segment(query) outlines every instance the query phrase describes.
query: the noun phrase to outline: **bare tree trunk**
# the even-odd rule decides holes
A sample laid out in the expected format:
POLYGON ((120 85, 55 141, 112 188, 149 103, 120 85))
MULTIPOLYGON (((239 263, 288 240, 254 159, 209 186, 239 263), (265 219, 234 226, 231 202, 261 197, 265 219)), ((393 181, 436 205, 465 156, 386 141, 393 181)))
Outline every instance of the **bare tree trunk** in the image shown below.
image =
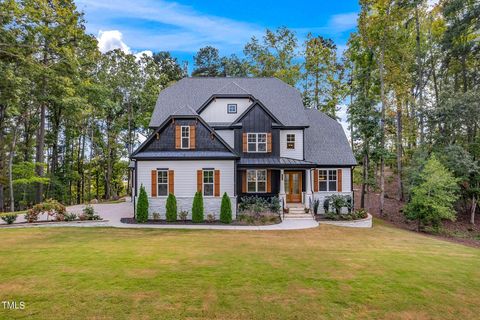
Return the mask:
POLYGON ((402 144, 402 107, 401 103, 397 100, 397 112, 396 116, 397 120, 397 147, 396 145, 397 153, 397 172, 398 194, 398 200, 403 201, 403 187, 402 176, 403 172, 402 165, 402 149, 403 151, 402 144))
MULTIPOLYGON (((4 135, 3 126, 5 122, 5 112, 6 106, 0 104, 0 175, 4 174, 3 173, 5 163, 4 160, 4 153, 3 155, 4 147, 4 135)), ((5 202, 4 193, 4 189, 5 187, 0 178, 0 212, 4 212, 4 200, 5 202)))
MULTIPOLYGON (((37 136, 36 155, 36 173, 39 177, 43 177, 44 173, 44 154, 45 132, 46 110, 46 104, 42 102, 40 109, 40 126, 38 130, 37 136)), ((38 182, 37 186, 35 198, 35 202, 38 203, 42 202, 43 198, 43 184, 38 182)))
POLYGON ((475 195, 473 195, 472 198, 471 215, 470 220, 471 224, 475 224, 475 216, 477 204, 477 199, 475 195))
POLYGON ((10 199, 10 211, 13 212, 15 211, 15 203, 13 185, 13 176, 12 172, 13 164, 13 160, 15 151, 16 143, 16 127, 14 127, 12 133, 12 143, 9 156, 9 179, 10 199))
POLYGON ((363 209, 365 209, 365 197, 367 184, 368 178, 368 174, 369 162, 368 153, 365 153, 364 157, 363 166, 363 172, 361 192, 361 200, 360 207, 363 209))
POLYGON ((420 145, 424 145, 424 117, 423 94, 423 66, 421 54, 420 24, 418 10, 418 3, 415 8, 415 14, 416 36, 416 41, 417 69, 418 67, 417 73, 418 89, 419 97, 418 108, 420 124, 420 145))
POLYGON ((385 144, 385 127, 386 101, 385 91, 384 74, 384 44, 382 39, 380 54, 379 64, 380 70, 380 82, 381 104, 381 129, 381 142, 380 149, 381 147, 380 176, 380 206, 379 211, 381 216, 385 215, 384 211, 385 193, 385 158, 384 154, 385 144))

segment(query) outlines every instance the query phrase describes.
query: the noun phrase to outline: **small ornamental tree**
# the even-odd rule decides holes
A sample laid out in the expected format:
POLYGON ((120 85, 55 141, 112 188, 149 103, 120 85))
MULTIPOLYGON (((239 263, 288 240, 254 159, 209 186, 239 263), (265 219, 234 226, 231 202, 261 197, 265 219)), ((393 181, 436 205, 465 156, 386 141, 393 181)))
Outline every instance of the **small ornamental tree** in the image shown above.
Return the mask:
POLYGON ((197 223, 203 222, 204 220, 204 214, 203 197, 201 192, 196 192, 194 198, 192 208, 192 222, 197 223))
POLYGON ((149 207, 147 194, 145 189, 143 185, 141 185, 140 192, 137 205, 136 220, 139 223, 143 223, 147 222, 148 218, 148 207, 149 207))
POLYGON ((220 212, 220 221, 227 224, 231 223, 232 219, 232 214, 231 201, 226 192, 225 192, 222 198, 220 212))
POLYGON ((166 203, 166 220, 170 222, 173 222, 177 220, 177 201, 175 196, 171 193, 168 196, 166 203))
POLYGON ((411 191, 411 197, 410 201, 405 208, 405 215, 408 220, 418 220, 418 230, 423 225, 430 225, 437 230, 442 219, 448 219, 454 221, 456 217, 456 213, 453 206, 458 199, 458 189, 457 180, 441 163, 433 154, 426 163, 424 168, 420 174, 419 184, 413 187, 411 191))

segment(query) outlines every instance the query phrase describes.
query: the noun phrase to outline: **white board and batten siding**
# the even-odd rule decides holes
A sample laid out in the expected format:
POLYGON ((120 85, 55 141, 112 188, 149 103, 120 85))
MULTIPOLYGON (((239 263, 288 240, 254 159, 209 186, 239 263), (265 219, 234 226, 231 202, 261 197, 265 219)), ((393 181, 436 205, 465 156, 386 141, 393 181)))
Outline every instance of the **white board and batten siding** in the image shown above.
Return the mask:
POLYGON ((209 214, 214 214, 217 219, 219 218, 221 200, 224 193, 226 192, 230 198, 232 203, 232 213, 234 220, 236 216, 235 210, 236 206, 234 177, 235 173, 235 166, 233 160, 176 160, 172 161, 138 161, 137 166, 137 171, 138 187, 143 184, 146 190, 149 200, 149 214, 151 219, 154 212, 159 213, 161 218, 165 219, 165 212, 166 196, 151 197, 151 190, 152 186, 151 177, 151 171, 158 169, 166 169, 174 171, 174 191, 177 201, 177 211, 188 211, 191 219, 191 211, 193 198, 197 190, 197 170, 201 170, 207 168, 220 171, 220 196, 216 197, 204 197, 204 213, 205 217, 209 214))
POLYGON ((234 130, 215 130, 215 132, 230 146, 233 150, 234 148, 234 130))
POLYGON ((300 160, 304 160, 303 143, 303 130, 280 130, 280 157, 282 157, 300 160), (287 134, 295 134, 295 149, 287 149, 287 134))
POLYGON ((235 121, 252 103, 251 99, 245 98, 217 98, 212 101, 199 115, 208 123, 231 123, 235 121), (227 113, 227 104, 237 104, 237 113, 227 113))

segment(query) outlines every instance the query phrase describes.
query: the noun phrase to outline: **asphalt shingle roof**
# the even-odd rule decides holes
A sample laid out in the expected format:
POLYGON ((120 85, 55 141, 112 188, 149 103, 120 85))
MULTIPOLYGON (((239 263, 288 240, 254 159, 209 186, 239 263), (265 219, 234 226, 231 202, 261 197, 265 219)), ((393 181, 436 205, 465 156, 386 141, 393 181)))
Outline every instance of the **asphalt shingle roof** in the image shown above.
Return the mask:
POLYGON ((214 94, 250 94, 263 103, 277 119, 287 126, 300 126, 307 125, 308 122, 303 112, 304 108, 300 92, 293 87, 275 78, 228 78, 223 77, 213 78, 185 78, 177 82, 160 92, 155 107, 150 123, 150 127, 159 127, 169 116, 177 113, 179 109, 189 106, 196 111, 214 94))
POLYGON ((317 110, 312 110, 306 109, 304 112, 310 123, 310 127, 305 130, 305 139, 304 143, 305 153, 305 159, 316 163, 320 165, 356 165, 356 160, 351 149, 349 142, 340 123, 321 112, 317 110))

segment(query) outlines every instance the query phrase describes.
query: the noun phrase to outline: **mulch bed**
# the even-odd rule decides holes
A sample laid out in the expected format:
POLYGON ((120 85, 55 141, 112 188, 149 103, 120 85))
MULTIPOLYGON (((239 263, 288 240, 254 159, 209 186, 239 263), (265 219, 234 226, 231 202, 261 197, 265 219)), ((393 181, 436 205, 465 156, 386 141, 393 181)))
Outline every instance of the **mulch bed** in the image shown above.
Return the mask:
POLYGON ((254 226, 271 225, 276 224, 281 222, 279 218, 276 222, 270 222, 262 223, 260 222, 252 224, 242 221, 234 220, 229 224, 225 224, 219 221, 209 222, 195 223, 190 220, 182 221, 168 222, 165 220, 156 220, 150 219, 145 223, 139 223, 133 218, 121 218, 120 222, 127 224, 153 225, 216 225, 229 226, 227 225, 236 226, 254 226))

